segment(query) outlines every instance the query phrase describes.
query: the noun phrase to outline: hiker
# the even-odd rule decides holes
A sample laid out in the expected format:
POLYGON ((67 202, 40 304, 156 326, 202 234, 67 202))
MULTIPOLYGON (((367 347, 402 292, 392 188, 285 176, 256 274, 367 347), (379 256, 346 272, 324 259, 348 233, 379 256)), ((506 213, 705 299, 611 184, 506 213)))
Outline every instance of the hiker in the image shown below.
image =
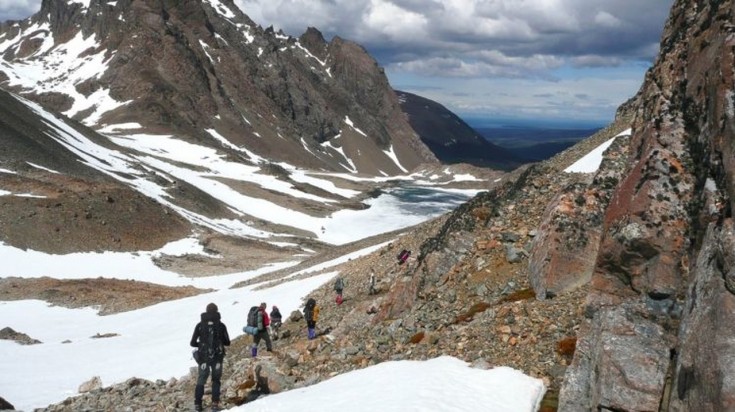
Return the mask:
POLYGON ((219 410, 221 378, 223 361, 225 354, 225 346, 230 346, 230 338, 225 324, 221 322, 221 316, 215 303, 209 303, 206 307, 206 311, 200 315, 201 319, 195 327, 190 343, 192 347, 199 348, 195 352, 198 365, 198 376, 195 391, 195 411, 202 411, 202 401, 204 393, 204 386, 211 373, 211 381, 212 411, 219 410))
POLYGON ((370 271, 369 286, 369 295, 372 295, 377 294, 376 285, 376 278, 374 270, 371 267, 370 271))
POLYGON ((411 251, 406 249, 404 249, 398 254, 397 258, 398 262, 397 260, 398 265, 403 265, 408 260, 411 255, 411 251))
POLYGON ((313 340, 316 336, 315 328, 319 313, 319 309, 314 298, 309 298, 305 306, 304 311, 304 315, 307 322, 308 339, 313 340))
POLYGON ((273 336, 274 340, 278 340, 278 334, 280 327, 282 323, 282 316, 277 306, 274 305, 270 314, 270 319, 273 332, 273 336))
POLYGON ((260 304, 258 311, 258 322, 257 327, 258 331, 253 337, 253 345, 251 351, 252 358, 257 356, 257 349, 261 339, 265 340, 267 352, 273 352, 272 344, 268 329, 270 325, 270 320, 266 308, 267 306, 265 302, 260 304))
POLYGON ((337 294, 336 299, 335 299, 337 304, 340 305, 343 301, 343 291, 345 284, 344 279, 340 276, 338 276, 335 282, 334 286, 334 290, 335 290, 337 294))

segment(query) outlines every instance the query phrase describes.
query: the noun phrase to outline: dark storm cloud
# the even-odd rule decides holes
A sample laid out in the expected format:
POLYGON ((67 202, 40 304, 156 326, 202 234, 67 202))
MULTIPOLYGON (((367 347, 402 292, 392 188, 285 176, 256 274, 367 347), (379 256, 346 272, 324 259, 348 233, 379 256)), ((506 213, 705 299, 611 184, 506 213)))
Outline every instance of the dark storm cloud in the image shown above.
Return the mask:
POLYGON ((506 75, 510 77, 529 75, 534 76, 538 70, 528 70, 531 66, 543 70, 553 69, 564 63, 580 67, 615 67, 626 61, 651 61, 657 52, 662 29, 673 0, 453 0, 354 0, 350 1, 258 0, 243 0, 246 9, 257 6, 262 16, 291 34, 298 36, 309 24, 321 29, 327 38, 337 35, 360 42, 384 65, 399 65, 405 69, 431 74, 448 66, 453 74, 459 76, 506 75))

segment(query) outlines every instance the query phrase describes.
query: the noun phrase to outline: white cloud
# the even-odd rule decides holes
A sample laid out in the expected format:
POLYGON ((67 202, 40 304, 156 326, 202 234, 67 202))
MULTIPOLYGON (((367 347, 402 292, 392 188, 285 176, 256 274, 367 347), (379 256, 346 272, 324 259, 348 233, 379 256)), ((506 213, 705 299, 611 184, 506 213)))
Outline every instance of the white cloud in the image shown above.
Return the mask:
POLYGON ((419 13, 405 9, 388 1, 380 0, 372 0, 364 19, 366 29, 377 32, 386 37, 392 41, 415 41, 428 35, 428 22, 427 18, 419 13))
POLYGON ((609 13, 604 11, 600 11, 594 18, 594 22, 604 27, 620 27, 623 23, 617 18, 609 13))

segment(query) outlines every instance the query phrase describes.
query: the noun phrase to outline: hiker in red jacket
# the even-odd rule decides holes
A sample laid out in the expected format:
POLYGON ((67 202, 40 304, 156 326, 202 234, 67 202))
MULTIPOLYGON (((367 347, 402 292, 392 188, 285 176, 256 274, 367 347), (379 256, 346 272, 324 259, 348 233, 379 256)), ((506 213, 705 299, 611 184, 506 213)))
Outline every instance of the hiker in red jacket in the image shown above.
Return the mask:
POLYGON ((267 306, 265 302, 261 303, 259 308, 258 325, 258 331, 253 337, 253 345, 251 351, 252 358, 257 356, 257 349, 261 339, 265 340, 267 352, 272 352, 272 344, 271 339, 269 333, 270 319, 266 310, 267 306))

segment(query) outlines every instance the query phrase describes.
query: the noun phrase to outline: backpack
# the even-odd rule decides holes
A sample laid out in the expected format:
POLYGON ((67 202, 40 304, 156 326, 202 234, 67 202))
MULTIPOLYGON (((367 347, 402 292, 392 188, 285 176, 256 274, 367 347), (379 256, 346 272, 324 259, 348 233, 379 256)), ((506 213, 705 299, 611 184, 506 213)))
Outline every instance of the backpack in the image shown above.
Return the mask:
POLYGON ((334 290, 339 291, 344 289, 344 282, 342 278, 340 277, 338 277, 335 282, 334 286, 334 290))
POLYGON ((252 335, 257 335, 260 331, 259 320, 262 326, 262 322, 260 319, 260 311, 258 306, 252 306, 248 313, 246 326, 243 327, 243 332, 252 335))
POLYGON ((314 311, 314 307, 316 306, 316 302, 314 298, 310 298, 307 302, 304 309, 304 316, 307 321, 311 321, 315 319, 313 319, 314 311))
POLYGON ((259 307, 257 306, 252 306, 249 311, 248 313, 247 320, 247 326, 258 328, 258 323, 259 307))
POLYGON ((220 359, 224 356, 224 347, 221 340, 219 331, 220 327, 220 322, 216 320, 200 321, 199 332, 198 359, 196 360, 200 363, 208 362, 220 359))
POLYGON ((401 265, 406 262, 406 261, 409 257, 411 253, 409 250, 404 249, 398 254, 397 258, 398 260, 398 264, 401 265))

